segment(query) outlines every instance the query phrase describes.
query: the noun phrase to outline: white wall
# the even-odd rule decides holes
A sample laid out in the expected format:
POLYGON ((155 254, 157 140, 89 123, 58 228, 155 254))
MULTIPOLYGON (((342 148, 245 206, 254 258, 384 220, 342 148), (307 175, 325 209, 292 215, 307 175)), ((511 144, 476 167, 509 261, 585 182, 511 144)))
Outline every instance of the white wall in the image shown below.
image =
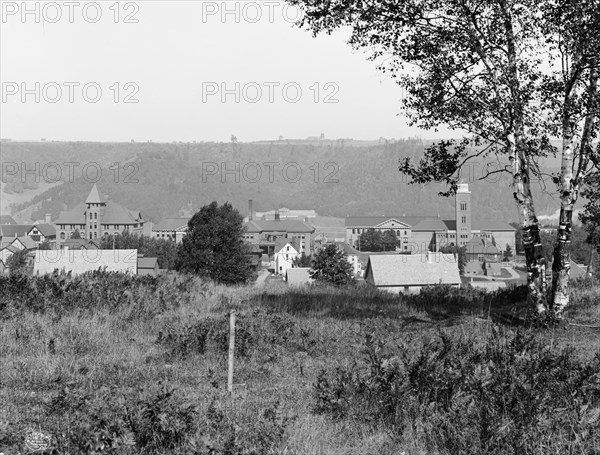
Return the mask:
POLYGON ((71 271, 74 276, 85 272, 106 268, 107 271, 114 271, 135 274, 137 273, 137 249, 121 250, 96 250, 92 249, 88 250, 39 250, 35 252, 34 266, 33 273, 42 275, 52 273, 56 268, 60 271, 64 269, 67 272, 71 271))

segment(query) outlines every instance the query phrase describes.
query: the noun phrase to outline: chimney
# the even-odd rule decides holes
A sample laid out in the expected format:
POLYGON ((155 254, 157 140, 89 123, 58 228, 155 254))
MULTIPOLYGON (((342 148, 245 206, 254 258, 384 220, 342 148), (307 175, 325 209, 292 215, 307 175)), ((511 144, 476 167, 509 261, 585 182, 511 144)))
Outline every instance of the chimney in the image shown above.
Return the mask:
POLYGON ((46 213, 45 216, 45 223, 47 224, 51 224, 51 215, 50 213, 46 213))
POLYGON ((275 219, 275 221, 279 221, 280 219, 279 210, 277 210, 279 209, 275 210, 275 215, 274 213, 275 219))
POLYGON ((253 220, 253 201, 250 199, 248 202, 248 207, 249 213, 248 220, 251 221, 253 220))

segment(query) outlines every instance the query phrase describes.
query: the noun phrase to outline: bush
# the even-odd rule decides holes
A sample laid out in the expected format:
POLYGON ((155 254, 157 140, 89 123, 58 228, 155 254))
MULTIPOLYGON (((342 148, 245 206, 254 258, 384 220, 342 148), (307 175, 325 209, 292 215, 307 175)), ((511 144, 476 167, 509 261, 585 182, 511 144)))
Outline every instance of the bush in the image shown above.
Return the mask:
POLYGON ((471 454, 495 454, 600 453, 600 354, 588 362, 580 361, 571 350, 558 351, 544 347, 530 331, 504 332, 494 328, 491 336, 481 344, 472 337, 455 338, 441 331, 438 339, 413 352, 407 346, 390 350, 380 341, 368 336, 363 351, 365 362, 338 368, 330 372, 322 371, 315 385, 315 412, 329 414, 336 418, 350 418, 379 423, 400 437, 408 430, 422 435, 425 445, 431 452, 471 454))

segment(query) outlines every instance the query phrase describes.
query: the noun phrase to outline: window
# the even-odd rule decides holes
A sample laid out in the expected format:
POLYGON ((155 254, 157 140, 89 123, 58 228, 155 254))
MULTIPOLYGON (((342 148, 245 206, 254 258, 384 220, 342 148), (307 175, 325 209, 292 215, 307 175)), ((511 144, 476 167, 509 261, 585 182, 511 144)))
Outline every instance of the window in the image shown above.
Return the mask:
POLYGON ((465 202, 461 202, 460 205, 460 210, 462 211, 466 211, 467 209, 467 203, 465 202))
POLYGON ((401 235, 401 231, 399 230, 397 230, 397 235, 400 236, 401 235))
POLYGON ((94 213, 94 219, 97 219, 97 213, 94 213))
POLYGON ((97 234, 95 231, 94 233, 94 237, 96 240, 97 236, 97 234))
POLYGON ((355 234, 356 233, 356 229, 353 228, 352 230, 352 234, 355 234))
POLYGON ((405 229, 404 234, 405 236, 409 234, 408 233, 405 229))
POLYGON ((92 239, 92 234, 90 231, 89 235, 89 239, 92 239))
POLYGON ((65 232, 61 232, 60 235, 61 240, 64 240, 65 238, 65 232))
POLYGON ((466 223, 467 222, 466 218, 467 217, 463 215, 461 218, 462 223, 466 223))
POLYGON ((90 211, 89 216, 90 221, 91 220, 93 215, 92 214, 90 211))

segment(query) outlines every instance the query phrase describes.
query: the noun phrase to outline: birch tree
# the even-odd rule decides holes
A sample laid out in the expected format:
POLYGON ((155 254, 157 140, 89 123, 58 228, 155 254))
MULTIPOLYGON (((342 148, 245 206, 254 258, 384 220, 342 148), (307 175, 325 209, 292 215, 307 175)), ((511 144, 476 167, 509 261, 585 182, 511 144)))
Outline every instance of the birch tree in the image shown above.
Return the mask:
POLYGON ((583 178, 598 161, 591 145, 597 133, 598 106, 597 83, 600 0, 584 2, 574 0, 287 0, 303 9, 304 13, 298 25, 316 34, 346 27, 352 32, 348 43, 356 49, 365 50, 382 71, 396 80, 404 92, 403 109, 412 124, 428 129, 444 125, 460 133, 462 139, 440 141, 428 147, 418 161, 402 160, 398 169, 410 177, 412 183, 443 182, 449 186, 445 196, 456 191, 461 169, 476 161, 501 163, 486 169, 482 178, 498 172, 509 172, 512 176, 513 195, 519 214, 528 274, 528 302, 533 314, 541 319, 551 316, 560 319, 568 302, 569 251, 572 213, 583 178), (539 168, 540 159, 562 152, 561 168, 552 176, 558 187, 561 202, 560 223, 555 247, 552 284, 546 281, 547 264, 544 255, 531 187, 532 178, 542 178, 539 168), (560 150, 551 143, 554 138, 563 141, 560 150))

